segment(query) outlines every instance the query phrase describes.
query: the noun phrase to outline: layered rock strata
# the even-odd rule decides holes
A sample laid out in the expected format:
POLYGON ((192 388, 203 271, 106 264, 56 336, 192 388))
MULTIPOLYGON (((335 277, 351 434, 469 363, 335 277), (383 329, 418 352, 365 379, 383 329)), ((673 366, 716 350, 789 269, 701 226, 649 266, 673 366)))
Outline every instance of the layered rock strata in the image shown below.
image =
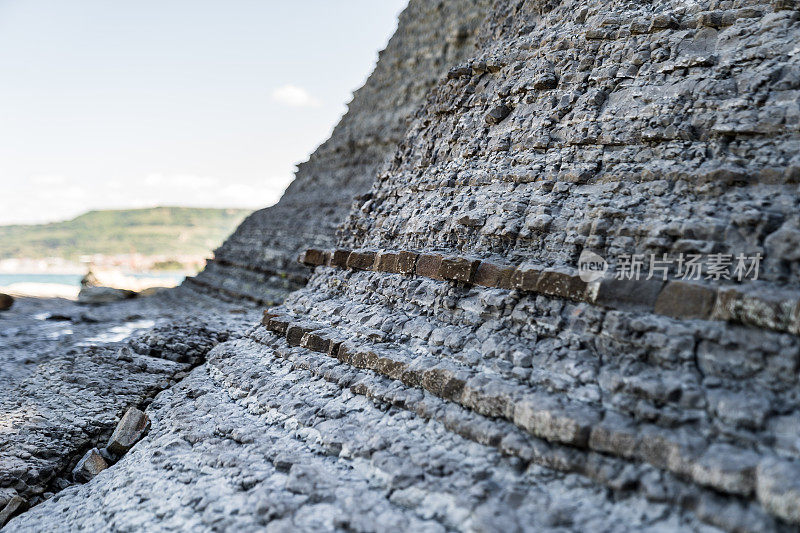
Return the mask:
POLYGON ((658 530, 794 531, 800 524, 800 470, 797 313, 800 138, 800 5, 791 0, 671 2, 577 1, 495 2, 480 28, 479 54, 456 66, 437 84, 371 191, 353 205, 335 247, 319 237, 305 240, 303 262, 317 268, 308 285, 269 310, 247 336, 221 344, 181 383, 157 396, 148 409, 151 431, 122 460, 84 485, 71 487, 9 523, 9 530, 36 530, 57 515, 56 529, 75 527, 389 531, 658 530), (759 280, 713 278, 685 281, 673 263, 662 280, 582 280, 575 268, 584 250, 603 256, 614 270, 630 254, 762 255, 759 280))
MULTIPOLYGON (((296 179, 278 204, 251 215, 217 252, 216 257, 198 277, 158 298, 129 304, 129 313, 138 312, 159 321, 156 329, 127 340, 121 353, 119 345, 86 348, 76 332, 35 359, 27 354, 38 349, 26 338, 9 354, 0 353, 0 366, 14 370, 7 378, 10 386, 0 397, 0 405, 15 416, 5 417, 6 430, 0 437, 0 489, 32 506, 68 485, 67 474, 87 449, 107 439, 114 422, 128 406, 146 405, 157 392, 174 384, 221 339, 239 336, 242 322, 252 315, 252 303, 280 303, 288 292, 304 285, 311 270, 296 262, 297 254, 311 242, 325 247, 334 243, 335 229, 342 221, 355 195, 368 191, 378 169, 402 137, 410 119, 428 91, 452 64, 473 54, 477 24, 486 17, 489 0, 438 2, 414 1, 402 12, 398 30, 379 57, 379 63, 365 85, 356 92, 347 112, 330 137, 299 169, 296 179), (242 306, 241 315, 228 315, 242 306)), ((103 323, 119 314, 105 307, 103 323)), ((0 510, 17 501, 0 499, 0 510)))
POLYGON ((575 461, 557 462, 527 447, 505 444, 501 435, 478 431, 476 439, 533 462, 580 473, 617 491, 633 491, 655 501, 667 501, 722 529, 779 529, 800 523, 800 453, 794 437, 800 414, 798 399, 798 257, 795 252, 800 174, 800 82, 796 46, 800 33, 797 6, 783 2, 632 3, 628 2, 499 2, 489 18, 481 55, 458 67, 434 91, 370 195, 350 212, 337 250, 308 250, 303 261, 320 265, 306 290, 296 292, 266 318, 266 329, 292 344, 389 378, 401 389, 422 390, 502 425, 507 423, 550 446, 567 446, 575 461), (763 257, 758 280, 706 276, 686 282, 673 261, 663 281, 602 279, 588 284, 577 275, 578 258, 586 250, 605 257, 614 271, 624 256, 701 255, 707 269, 710 255, 763 257), (596 453, 631 475, 625 482, 594 472, 596 453))

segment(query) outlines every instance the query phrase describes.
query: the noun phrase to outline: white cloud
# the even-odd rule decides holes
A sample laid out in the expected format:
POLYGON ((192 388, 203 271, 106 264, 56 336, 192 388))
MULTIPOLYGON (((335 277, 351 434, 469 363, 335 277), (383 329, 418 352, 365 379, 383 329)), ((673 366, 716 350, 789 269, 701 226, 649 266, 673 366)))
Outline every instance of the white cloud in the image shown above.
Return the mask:
POLYGON ((287 105, 291 107, 318 107, 322 104, 318 99, 314 98, 307 90, 301 87, 289 84, 277 88, 273 90, 271 95, 273 100, 279 103, 287 105))

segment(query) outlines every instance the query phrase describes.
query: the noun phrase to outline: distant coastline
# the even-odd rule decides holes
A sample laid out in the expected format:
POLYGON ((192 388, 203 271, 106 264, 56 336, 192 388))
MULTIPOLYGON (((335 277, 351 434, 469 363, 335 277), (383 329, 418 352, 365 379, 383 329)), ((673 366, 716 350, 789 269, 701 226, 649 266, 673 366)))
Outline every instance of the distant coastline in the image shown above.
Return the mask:
MULTIPOLYGON (((77 299, 81 286, 82 274, 46 273, 37 272, 35 273, 0 273, 0 292, 19 297, 56 298, 77 299)), ((124 273, 115 271, 106 273, 103 285, 118 288, 125 288, 137 291, 153 287, 173 287, 179 285, 188 274, 184 272, 150 272, 124 273)))
POLYGON ((138 292, 155 287, 170 287, 180 284, 186 276, 193 275, 204 267, 206 260, 212 256, 212 252, 249 212, 248 210, 180 207, 157 207, 142 209, 91 211, 68 221, 36 225, 0 226, 0 292, 24 296, 75 298, 80 288, 82 279, 91 273, 89 284, 130 290, 138 292))
POLYGON ((58 260, 80 264, 113 258, 127 258, 124 266, 133 270, 151 270, 157 262, 166 267, 173 261, 184 263, 186 259, 206 258, 234 230, 249 212, 249 210, 176 207, 157 207, 140 209, 91 211, 67 221, 35 225, 12 225, 0 226, 0 260, 58 260))

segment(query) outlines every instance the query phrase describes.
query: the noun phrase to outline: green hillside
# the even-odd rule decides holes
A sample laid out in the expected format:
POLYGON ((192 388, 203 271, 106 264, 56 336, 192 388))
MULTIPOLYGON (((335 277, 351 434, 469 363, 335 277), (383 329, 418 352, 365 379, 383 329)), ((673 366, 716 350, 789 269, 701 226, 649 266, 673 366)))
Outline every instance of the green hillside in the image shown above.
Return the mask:
POLYGON ((76 260, 82 255, 99 253, 109 255, 136 253, 147 255, 206 254, 218 246, 230 234, 249 212, 249 210, 170 207, 143 209, 90 211, 69 221, 37 225, 22 225, 0 226, 0 259, 16 257, 32 258, 55 257, 76 260))

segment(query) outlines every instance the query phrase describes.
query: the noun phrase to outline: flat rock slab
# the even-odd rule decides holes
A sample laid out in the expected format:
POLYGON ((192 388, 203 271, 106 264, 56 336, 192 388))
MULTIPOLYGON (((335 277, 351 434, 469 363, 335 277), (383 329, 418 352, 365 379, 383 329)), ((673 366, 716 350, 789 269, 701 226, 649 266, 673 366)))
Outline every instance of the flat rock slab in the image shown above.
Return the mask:
MULTIPOLYGON (((69 474, 88 446, 104 446, 127 407, 146 404, 157 393, 183 377, 192 364, 232 331, 240 332, 255 320, 257 310, 237 305, 235 315, 224 302, 212 307, 208 297, 178 287, 161 295, 104 305, 100 314, 67 300, 22 298, 0 320, 0 454, 0 494, 8 488, 33 505, 48 495, 69 485, 63 474, 69 474), (136 332, 133 339, 110 342, 92 340, 130 321, 142 321, 146 318, 158 321, 157 325, 136 332), (67 327, 72 333, 54 341, 52 336, 67 327), (26 352, 33 359, 22 359, 26 352), (61 320, 48 320, 55 315, 61 320)), ((0 510, 5 501, 0 496, 0 510)))
POLYGON ((136 297, 136 293, 133 291, 108 287, 83 287, 78 296, 78 302, 88 304, 102 304, 116 302, 136 297))
POLYGON ((114 428, 117 414, 131 404, 136 405, 168 386, 173 376, 185 369, 187 365, 135 354, 123 359, 117 357, 119 349, 99 347, 60 357, 43 364, 18 386, 0 396, 0 412, 5 413, 0 422, 0 487, 15 487, 26 499, 46 492, 50 481, 73 461, 76 454, 85 446, 114 428))

